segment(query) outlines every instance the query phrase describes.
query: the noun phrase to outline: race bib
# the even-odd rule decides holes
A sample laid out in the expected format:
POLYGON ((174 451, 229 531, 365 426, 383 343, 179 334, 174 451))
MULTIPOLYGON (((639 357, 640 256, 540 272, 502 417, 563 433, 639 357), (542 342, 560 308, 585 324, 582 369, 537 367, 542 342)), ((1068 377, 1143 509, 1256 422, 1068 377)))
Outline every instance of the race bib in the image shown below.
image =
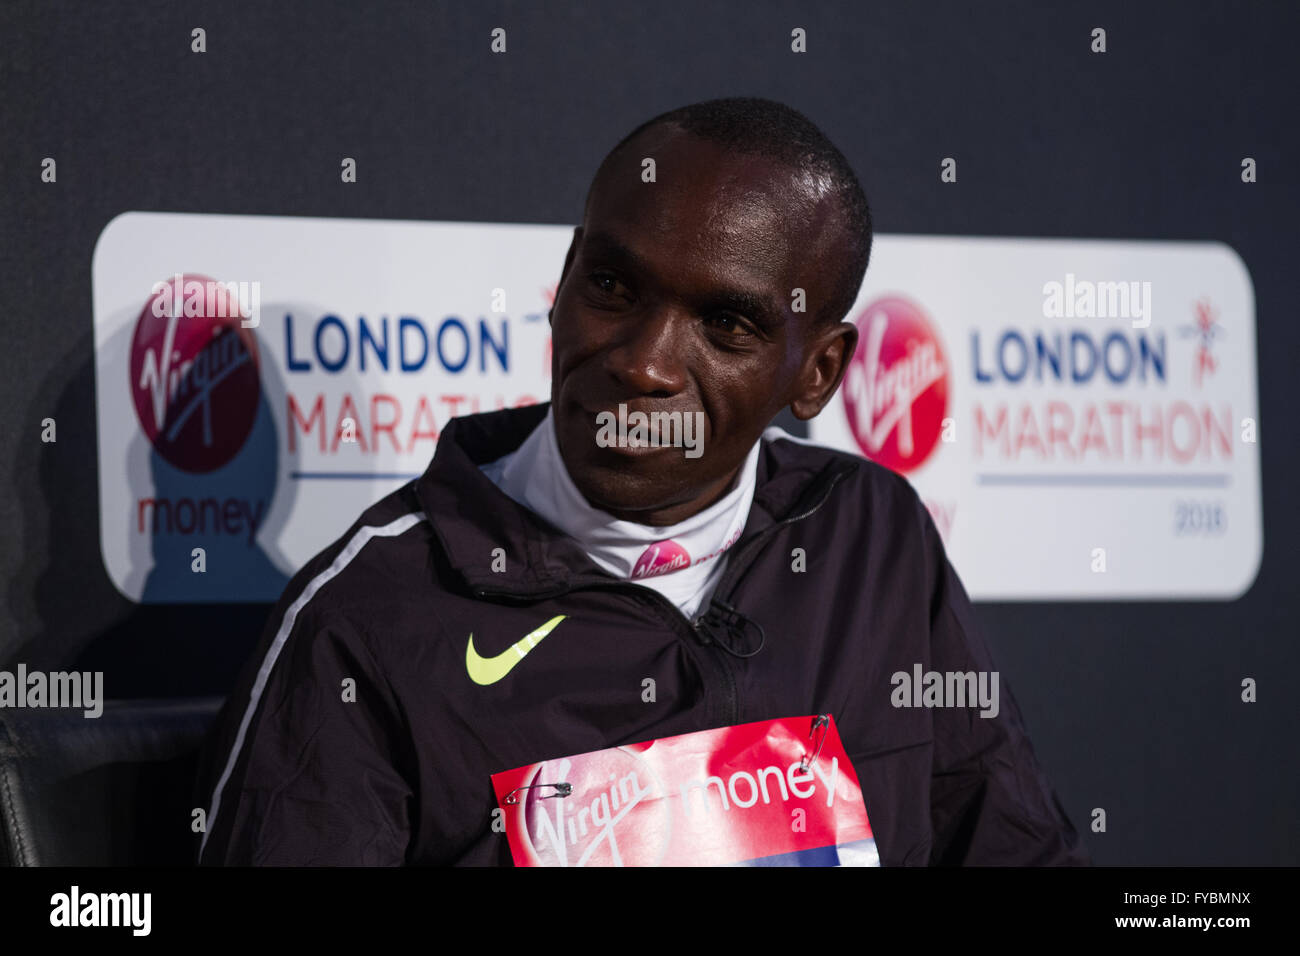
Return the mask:
POLYGON ((532 764, 491 775, 516 866, 662 866, 721 865, 782 866, 880 865, 860 786, 830 714, 763 721, 626 745, 532 764))

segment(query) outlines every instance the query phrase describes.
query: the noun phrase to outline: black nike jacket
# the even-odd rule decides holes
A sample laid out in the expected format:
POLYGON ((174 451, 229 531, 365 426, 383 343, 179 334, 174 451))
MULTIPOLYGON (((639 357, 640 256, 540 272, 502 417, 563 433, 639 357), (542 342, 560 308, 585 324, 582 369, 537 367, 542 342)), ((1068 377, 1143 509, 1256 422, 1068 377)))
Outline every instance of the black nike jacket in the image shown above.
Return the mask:
POLYGON ((1001 680, 998 715, 981 718, 979 707, 896 707, 895 672, 990 672, 995 666, 929 514, 906 479, 856 456, 784 438, 763 437, 753 507, 708 610, 694 623, 657 592, 599 570, 573 540, 500 491, 477 467, 515 450, 546 415, 546 404, 456 418, 445 427, 427 472, 368 508, 346 534, 296 573, 271 615, 264 636, 208 739, 198 788, 207 823, 198 852, 200 864, 511 864, 506 835, 494 830, 491 774, 528 763, 733 724, 830 712, 858 776, 883 865, 969 864, 1008 865, 1087 864, 1079 838, 1038 765, 1006 680, 1001 680), (478 684, 467 673, 467 647, 490 659, 559 614, 564 621, 494 683, 478 684), (644 679, 655 680, 654 702, 643 700, 644 679))

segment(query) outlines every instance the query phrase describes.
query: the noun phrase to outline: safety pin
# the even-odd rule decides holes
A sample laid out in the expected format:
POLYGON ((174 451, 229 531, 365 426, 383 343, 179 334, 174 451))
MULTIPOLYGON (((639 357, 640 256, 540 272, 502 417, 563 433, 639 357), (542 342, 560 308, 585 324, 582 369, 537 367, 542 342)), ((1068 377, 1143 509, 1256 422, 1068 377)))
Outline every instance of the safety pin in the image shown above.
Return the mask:
POLYGON ((522 786, 514 789, 505 796, 504 802, 509 805, 518 804, 518 797, 514 796, 521 790, 536 788, 554 787, 557 792, 552 794, 539 795, 539 799, 548 799, 558 797, 566 797, 572 794, 572 784, 563 782, 554 784, 548 783, 522 786))
MULTIPOLYGON (((800 763, 800 773, 807 773, 812 762, 816 761, 824 744, 828 731, 824 729, 814 751, 811 756, 805 754, 800 763)), ((813 738, 818 728, 827 728, 829 723, 829 715, 818 715, 813 719, 809 737, 813 738)))

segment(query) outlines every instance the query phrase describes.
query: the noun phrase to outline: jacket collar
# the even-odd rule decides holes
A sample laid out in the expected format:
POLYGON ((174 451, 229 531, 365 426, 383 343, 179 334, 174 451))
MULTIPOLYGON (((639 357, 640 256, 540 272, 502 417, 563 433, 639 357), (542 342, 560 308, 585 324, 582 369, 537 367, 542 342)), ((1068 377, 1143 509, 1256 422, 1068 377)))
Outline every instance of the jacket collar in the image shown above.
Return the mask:
MULTIPOLYGON (((560 593, 583 584, 620 581, 591 562, 579 543, 501 491, 478 467, 516 450, 545 417, 550 403, 453 418, 442 431, 430 466, 416 482, 416 494, 450 564, 477 596, 498 595, 531 598, 560 593), (493 571, 494 550, 504 549, 505 571, 493 571)), ((764 441, 758 459, 755 496, 737 551, 763 530, 795 513, 807 499, 811 484, 832 466, 823 457, 792 454, 791 443, 764 441)))

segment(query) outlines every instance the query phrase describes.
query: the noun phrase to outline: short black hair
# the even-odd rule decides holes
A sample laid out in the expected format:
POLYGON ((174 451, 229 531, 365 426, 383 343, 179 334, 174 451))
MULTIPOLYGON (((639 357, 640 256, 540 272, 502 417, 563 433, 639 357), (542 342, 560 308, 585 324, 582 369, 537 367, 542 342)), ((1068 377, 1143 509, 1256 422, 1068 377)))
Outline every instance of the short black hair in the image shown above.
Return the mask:
POLYGON ((814 326, 842 321, 855 302, 868 265, 873 237, 872 220, 867 199, 858 179, 844 155, 811 120, 794 108, 773 100, 750 97, 733 97, 704 101, 668 111, 642 123, 619 141, 600 164, 589 188, 584 209, 584 219, 594 186, 606 169, 633 139, 652 127, 671 124, 691 134, 739 152, 769 158, 796 170, 813 173, 830 185, 830 198, 837 202, 848 238, 830 301, 817 308, 814 326))

